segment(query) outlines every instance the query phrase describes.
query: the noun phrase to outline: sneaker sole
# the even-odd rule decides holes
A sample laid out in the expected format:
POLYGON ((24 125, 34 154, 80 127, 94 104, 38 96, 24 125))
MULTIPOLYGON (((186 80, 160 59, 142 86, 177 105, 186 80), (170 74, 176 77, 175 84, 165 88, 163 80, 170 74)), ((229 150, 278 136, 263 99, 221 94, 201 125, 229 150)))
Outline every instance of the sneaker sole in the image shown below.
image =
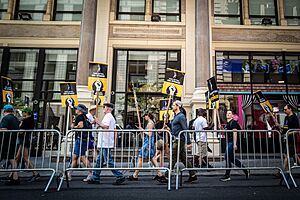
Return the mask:
POLYGON ((230 178, 226 179, 220 179, 220 181, 225 182, 230 181, 232 179, 230 178))

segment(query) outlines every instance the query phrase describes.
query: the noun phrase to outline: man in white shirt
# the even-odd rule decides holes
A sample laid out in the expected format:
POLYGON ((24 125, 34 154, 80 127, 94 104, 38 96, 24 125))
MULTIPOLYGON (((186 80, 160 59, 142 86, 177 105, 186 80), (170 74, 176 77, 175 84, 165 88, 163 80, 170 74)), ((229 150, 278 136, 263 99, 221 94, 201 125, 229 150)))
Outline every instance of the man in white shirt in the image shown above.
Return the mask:
POLYGON ((212 166, 208 163, 207 154, 207 132, 203 132, 203 130, 208 130, 212 128, 210 127, 208 127, 207 121, 204 117, 205 113, 205 110, 201 108, 198 111, 197 115, 198 115, 197 119, 194 121, 193 126, 195 131, 197 131, 195 134, 195 140, 197 144, 198 148, 198 151, 199 159, 201 159, 201 167, 204 168, 212 168, 212 166))
MULTIPOLYGON (((116 126, 116 122, 114 117, 113 117, 112 113, 114 106, 113 104, 109 103, 105 103, 103 106, 103 111, 105 115, 101 123, 97 122, 97 123, 102 129, 113 130, 111 131, 103 132, 99 132, 98 137, 98 142, 97 146, 100 151, 98 156, 97 159, 95 168, 100 168, 101 165, 102 167, 103 162, 106 162, 109 168, 114 168, 115 164, 112 158, 112 156, 111 149, 114 148, 115 138, 115 134, 114 130, 116 126)), ((122 172, 118 170, 112 170, 113 175, 118 178, 117 179, 113 184, 118 185, 122 184, 125 180, 125 178, 122 172)), ((93 173, 92 179, 88 181, 89 184, 100 183, 100 175, 101 171, 99 170, 94 170, 93 173)))

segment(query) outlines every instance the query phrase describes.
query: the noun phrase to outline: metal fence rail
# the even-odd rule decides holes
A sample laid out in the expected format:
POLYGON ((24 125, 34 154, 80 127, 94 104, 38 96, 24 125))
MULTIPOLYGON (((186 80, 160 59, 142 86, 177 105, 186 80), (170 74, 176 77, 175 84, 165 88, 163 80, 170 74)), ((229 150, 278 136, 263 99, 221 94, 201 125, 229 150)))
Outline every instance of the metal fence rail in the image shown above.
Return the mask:
POLYGON ((300 168, 300 160, 299 156, 300 150, 300 129, 291 129, 286 132, 285 138, 286 142, 285 141, 286 147, 285 159, 286 161, 285 166, 284 166, 286 171, 287 170, 292 181, 295 187, 297 187, 297 185, 293 175, 293 171, 295 171, 294 169, 300 168), (294 162, 290 162, 292 158, 294 162))
POLYGON ((287 187, 290 188, 282 170, 284 160, 282 148, 281 136, 280 132, 272 130, 237 130, 237 150, 233 150, 230 137, 233 138, 233 131, 223 130, 205 130, 203 131, 181 131, 175 143, 177 144, 178 148, 172 150, 177 152, 176 181, 176 188, 177 190, 182 183, 182 173, 185 171, 189 171, 190 175, 202 170, 208 171, 211 170, 243 170, 247 177, 249 177, 249 170, 272 170, 276 169, 280 174, 287 187), (187 140, 181 141, 180 137, 183 133, 185 138, 187 139, 187 133, 192 139, 193 147, 191 151, 187 147, 187 140), (204 142, 193 140, 195 134, 202 134, 211 136, 204 142), (209 143, 216 144, 211 147, 212 152, 206 158, 206 163, 203 159, 206 155, 209 143), (182 160, 184 161, 183 166, 179 164, 182 160), (200 158, 200 164, 198 164, 198 159, 200 158), (181 173, 181 178, 179 181, 179 176, 181 173), (198 145, 199 149, 195 146, 198 145))
POLYGON ((170 169, 167 164, 168 157, 166 154, 170 155, 170 159, 172 159, 172 142, 170 145, 170 151, 166 144, 171 136, 170 132, 158 130, 118 130, 96 129, 83 129, 77 130, 73 129, 73 130, 68 131, 64 139, 65 143, 63 167, 64 175, 61 179, 57 190, 60 191, 65 178, 68 188, 69 186, 69 182, 70 174, 79 171, 88 171, 88 174, 95 176, 95 172, 104 170, 108 171, 112 170, 114 174, 118 169, 123 175, 129 170, 134 171, 138 170, 153 171, 157 171, 158 174, 162 175, 161 169, 168 172, 168 190, 171 190, 171 176, 170 169), (113 145, 109 147, 105 145, 105 138, 112 137, 106 134, 112 134, 115 141, 113 145), (74 159, 72 164, 70 158, 74 159), (106 161, 106 165, 103 165, 104 161, 106 161), (155 160, 159 160, 158 164, 155 160), (159 152, 161 154, 159 159, 159 152), (112 161, 109 162, 111 157, 112 161))
POLYGON ((39 172, 50 172, 50 174, 41 174, 50 177, 44 190, 46 193, 55 175, 58 171, 59 163, 59 159, 61 140, 61 133, 56 130, 44 129, 37 130, 0 130, 0 162, 4 162, 2 170, 0 167, 0 172, 18 172, 22 171, 39 172), (10 166, 9 160, 13 162, 10 166))

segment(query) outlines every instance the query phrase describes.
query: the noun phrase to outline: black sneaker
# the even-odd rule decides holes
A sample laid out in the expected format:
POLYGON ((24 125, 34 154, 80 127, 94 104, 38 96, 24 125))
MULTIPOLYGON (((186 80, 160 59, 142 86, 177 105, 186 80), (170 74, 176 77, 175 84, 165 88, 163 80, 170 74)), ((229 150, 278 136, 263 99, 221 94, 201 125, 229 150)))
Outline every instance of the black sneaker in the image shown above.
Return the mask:
POLYGON ((98 180, 99 179, 96 180, 92 178, 92 179, 87 180, 87 183, 90 184, 100 184, 100 179, 98 180))
POLYGON ((166 177, 164 176, 157 176, 158 178, 154 180, 156 180, 160 183, 164 184, 168 183, 168 181, 166 177))
POLYGON ((230 175, 224 175, 224 176, 219 179, 219 180, 224 182, 229 181, 231 180, 230 175))
POLYGON ((38 180, 39 178, 40 180, 40 174, 35 174, 37 175, 33 175, 29 180, 28 178, 27 182, 34 182, 38 180))
POLYGON ((11 179, 6 181, 5 184, 6 185, 20 185, 20 178, 16 179, 16 180, 12 178, 11 179))
POLYGON ((137 178, 132 175, 131 175, 126 178, 130 181, 138 181, 138 178, 137 178))
POLYGON ((157 174, 156 176, 151 179, 153 180, 158 180, 160 178, 157 174))
POLYGON ((193 176, 189 176, 188 180, 185 180, 184 183, 191 183, 197 180, 197 176, 195 175, 193 176))
POLYGON ((126 179, 125 177, 119 177, 121 178, 117 178, 117 180, 112 184, 115 185, 120 185, 124 183, 126 179))

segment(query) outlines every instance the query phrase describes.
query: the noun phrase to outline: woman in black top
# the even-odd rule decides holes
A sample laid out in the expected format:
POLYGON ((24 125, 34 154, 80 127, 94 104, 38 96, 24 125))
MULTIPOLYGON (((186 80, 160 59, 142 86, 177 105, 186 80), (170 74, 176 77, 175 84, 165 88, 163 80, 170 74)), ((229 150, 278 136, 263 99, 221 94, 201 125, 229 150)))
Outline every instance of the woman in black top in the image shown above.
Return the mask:
MULTIPOLYGON (((19 144, 18 151, 16 156, 16 160, 18 164, 23 160, 26 162, 27 166, 29 169, 33 169, 33 165, 31 161, 29 159, 29 149, 35 148, 31 146, 32 136, 32 132, 20 132, 18 136, 18 146, 19 144)), ((22 108, 22 112, 23 118, 20 124, 20 129, 23 130, 33 130, 34 128, 34 119, 32 115, 32 110, 28 107, 22 108)), ((39 173, 36 172, 36 171, 32 171, 33 174, 28 181, 29 182, 33 182, 39 179, 40 177, 39 173)))

